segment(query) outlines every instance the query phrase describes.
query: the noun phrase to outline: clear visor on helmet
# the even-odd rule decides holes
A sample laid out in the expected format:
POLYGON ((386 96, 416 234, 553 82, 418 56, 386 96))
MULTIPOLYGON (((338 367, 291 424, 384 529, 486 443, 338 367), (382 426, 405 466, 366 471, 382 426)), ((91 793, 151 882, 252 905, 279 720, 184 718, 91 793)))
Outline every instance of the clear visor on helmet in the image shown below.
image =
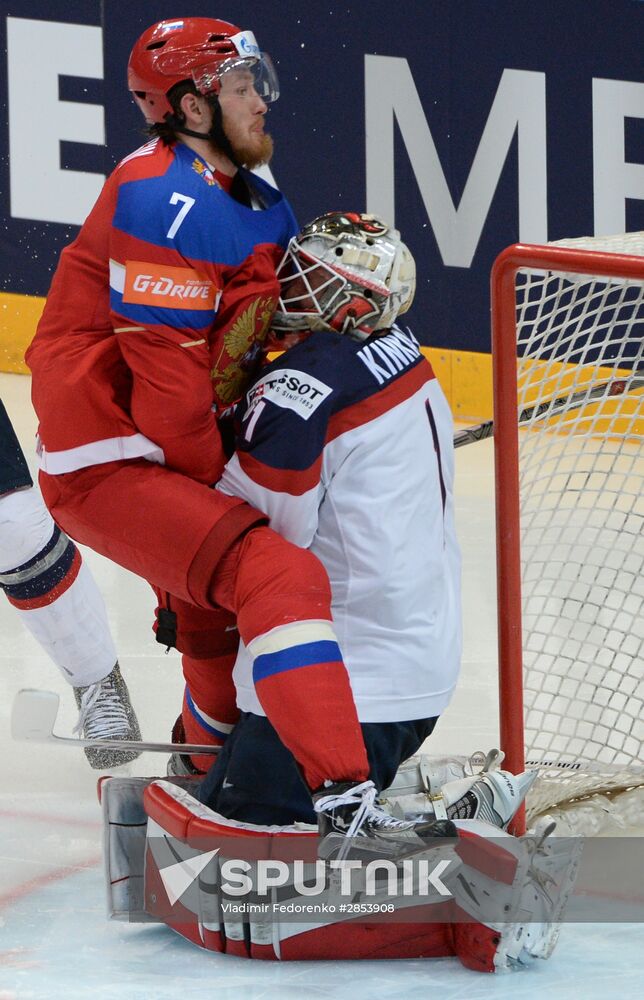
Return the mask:
POLYGON ((199 93, 206 95, 219 92, 224 86, 231 89, 246 81, 266 104, 270 104, 279 98, 279 84, 276 71, 268 53, 261 53, 256 57, 232 56, 228 59, 196 67, 192 72, 192 78, 199 93))

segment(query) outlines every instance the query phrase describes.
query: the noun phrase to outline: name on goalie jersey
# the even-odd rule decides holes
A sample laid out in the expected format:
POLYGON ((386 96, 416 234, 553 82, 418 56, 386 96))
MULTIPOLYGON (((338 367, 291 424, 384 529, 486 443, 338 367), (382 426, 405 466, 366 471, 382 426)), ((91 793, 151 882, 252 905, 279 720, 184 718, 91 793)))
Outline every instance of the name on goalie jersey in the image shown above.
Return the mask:
POLYGON ((247 394, 248 407, 246 417, 250 414, 262 400, 270 401, 279 406, 296 412, 306 421, 332 391, 331 387, 304 372, 288 369, 279 369, 265 375, 247 394))

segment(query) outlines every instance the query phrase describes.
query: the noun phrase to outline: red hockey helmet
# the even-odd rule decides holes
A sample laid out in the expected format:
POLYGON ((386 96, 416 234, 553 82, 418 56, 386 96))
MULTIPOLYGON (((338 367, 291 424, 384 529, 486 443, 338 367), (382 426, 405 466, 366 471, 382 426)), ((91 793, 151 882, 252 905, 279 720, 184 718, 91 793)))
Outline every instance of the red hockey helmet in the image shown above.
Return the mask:
POLYGON ((168 91, 178 83, 191 79, 200 94, 218 94, 223 75, 231 70, 243 68, 252 72, 255 88, 267 104, 279 97, 278 81, 270 56, 261 52, 252 32, 242 30, 226 21, 196 17, 161 21, 153 25, 144 32, 133 47, 128 64, 128 87, 148 122, 161 123, 173 110, 167 98, 168 91))

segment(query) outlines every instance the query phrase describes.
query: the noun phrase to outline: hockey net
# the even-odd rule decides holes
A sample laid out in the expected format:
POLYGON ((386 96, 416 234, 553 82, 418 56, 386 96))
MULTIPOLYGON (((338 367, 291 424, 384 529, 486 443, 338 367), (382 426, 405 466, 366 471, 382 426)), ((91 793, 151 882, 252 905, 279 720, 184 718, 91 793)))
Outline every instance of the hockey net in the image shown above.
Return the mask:
POLYGON ((629 824, 644 824, 644 363, 644 232, 613 237, 566 240, 540 247, 521 245, 509 248, 497 260, 492 277, 496 487, 502 742, 511 770, 526 762, 541 769, 527 804, 528 825, 539 813, 568 810, 574 832, 597 832, 610 813, 629 824))

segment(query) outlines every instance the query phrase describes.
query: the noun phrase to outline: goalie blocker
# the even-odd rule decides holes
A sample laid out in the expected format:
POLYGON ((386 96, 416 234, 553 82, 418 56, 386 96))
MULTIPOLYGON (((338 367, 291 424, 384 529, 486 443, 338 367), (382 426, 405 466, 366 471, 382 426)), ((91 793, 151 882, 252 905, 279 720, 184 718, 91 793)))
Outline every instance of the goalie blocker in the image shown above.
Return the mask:
POLYGON ((202 804, 184 787, 162 780, 111 778, 103 786, 103 806, 106 822, 106 855, 112 915, 162 922, 203 949, 257 959, 299 960, 310 959, 457 957, 469 969, 487 972, 529 964, 533 958, 548 958, 556 944, 560 915, 574 883, 577 859, 569 844, 548 840, 548 833, 518 839, 479 820, 457 821, 458 839, 427 847, 396 865, 392 861, 348 862, 334 866, 320 860, 317 831, 311 826, 264 827, 227 819, 202 804), (120 839, 123 830, 139 839, 125 846, 120 839))

